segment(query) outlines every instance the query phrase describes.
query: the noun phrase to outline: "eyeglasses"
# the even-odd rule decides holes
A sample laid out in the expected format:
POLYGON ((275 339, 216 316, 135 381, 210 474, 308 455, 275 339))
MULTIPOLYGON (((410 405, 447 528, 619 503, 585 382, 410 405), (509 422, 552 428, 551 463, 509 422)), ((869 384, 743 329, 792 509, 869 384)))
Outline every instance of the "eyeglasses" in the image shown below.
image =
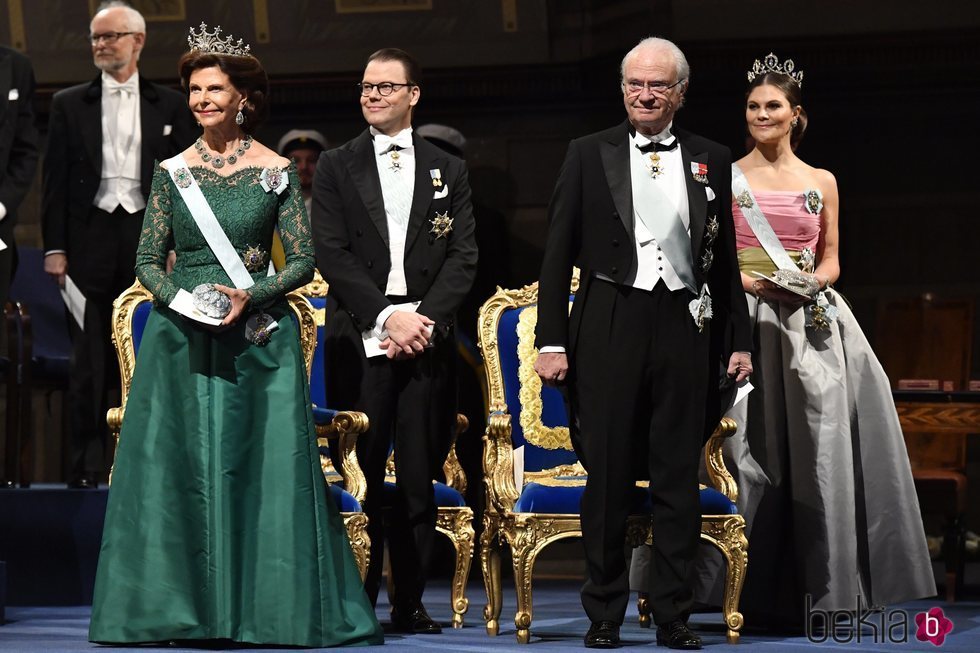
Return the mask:
POLYGON ((92 34, 89 36, 92 45, 97 45, 100 40, 109 45, 116 43, 118 39, 124 36, 135 34, 135 32, 108 32, 96 34, 92 34))
POLYGON ((671 84, 662 81, 646 82, 641 82, 637 80, 630 80, 625 83, 625 88, 631 96, 641 93, 645 88, 654 93, 662 94, 687 80, 683 78, 671 84))
POLYGON ((377 84, 363 82, 355 84, 361 96, 368 96, 376 89, 381 96, 386 97, 399 90, 403 87, 411 87, 417 85, 413 83, 400 83, 384 82, 377 84))

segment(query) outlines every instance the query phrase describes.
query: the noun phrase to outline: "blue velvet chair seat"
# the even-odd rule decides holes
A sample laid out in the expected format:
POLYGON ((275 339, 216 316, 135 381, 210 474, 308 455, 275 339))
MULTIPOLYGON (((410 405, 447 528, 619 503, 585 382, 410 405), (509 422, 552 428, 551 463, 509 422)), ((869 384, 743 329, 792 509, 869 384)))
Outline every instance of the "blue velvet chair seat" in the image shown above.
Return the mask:
MULTIPOLYGON (((516 513, 579 514, 581 498, 584 491, 584 485, 572 486, 548 486, 532 482, 526 484, 513 510, 516 513)), ((724 494, 712 488, 700 489, 700 501, 702 515, 713 515, 736 514, 738 509, 724 494)), ((631 513, 636 514, 647 514, 652 510, 648 490, 635 486, 631 495, 631 513)))
POLYGON ((330 484, 329 488, 331 496, 340 512, 362 512, 362 507, 355 497, 338 484, 330 484))
MULTIPOLYGON (((435 495, 435 503, 437 507, 466 507, 465 501, 459 491, 441 482, 433 483, 435 495)), ((389 506, 393 505, 393 496, 396 491, 396 484, 386 481, 385 486, 386 499, 384 505, 389 506)))

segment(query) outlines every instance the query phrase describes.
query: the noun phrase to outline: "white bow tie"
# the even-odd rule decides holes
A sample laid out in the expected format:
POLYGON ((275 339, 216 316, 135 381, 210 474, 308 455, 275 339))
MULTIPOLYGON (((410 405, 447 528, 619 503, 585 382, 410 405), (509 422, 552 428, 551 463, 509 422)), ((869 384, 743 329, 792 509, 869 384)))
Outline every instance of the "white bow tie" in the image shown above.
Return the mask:
POLYGON ((120 83, 112 79, 106 79, 105 81, 106 89, 110 94, 124 92, 130 95, 136 94, 138 90, 138 79, 134 76, 124 83, 120 83))
POLYGON ((404 130, 393 137, 383 134, 375 134, 373 138, 375 151, 379 155, 386 153, 394 146, 400 149, 409 149, 413 147, 412 136, 411 132, 404 130))

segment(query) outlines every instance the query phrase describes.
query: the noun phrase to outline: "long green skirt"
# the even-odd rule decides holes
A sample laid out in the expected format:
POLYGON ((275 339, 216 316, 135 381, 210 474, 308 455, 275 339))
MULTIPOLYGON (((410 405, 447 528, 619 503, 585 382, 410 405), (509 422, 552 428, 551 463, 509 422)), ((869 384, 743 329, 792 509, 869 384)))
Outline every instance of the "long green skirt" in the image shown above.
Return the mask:
POLYGON ((315 647, 383 643, 383 634, 364 591, 340 515, 329 499, 319 464, 305 373, 296 326, 284 301, 267 311, 280 323, 266 347, 255 346, 243 338, 244 321, 218 335, 190 324, 168 309, 153 309, 146 324, 124 419, 109 498, 95 590, 89 637, 93 642, 116 643, 225 639, 245 643, 315 647))

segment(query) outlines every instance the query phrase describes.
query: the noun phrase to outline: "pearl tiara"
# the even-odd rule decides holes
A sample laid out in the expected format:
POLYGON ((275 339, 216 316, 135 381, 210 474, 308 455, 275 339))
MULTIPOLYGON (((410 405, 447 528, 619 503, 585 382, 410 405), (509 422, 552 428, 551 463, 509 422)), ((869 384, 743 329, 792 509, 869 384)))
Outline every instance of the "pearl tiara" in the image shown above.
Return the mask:
POLYGON ((238 39, 236 43, 231 35, 224 39, 219 36, 222 30, 220 26, 216 27, 213 32, 209 32, 206 23, 202 22, 198 33, 192 26, 189 30, 188 43, 192 51, 196 50, 203 53, 226 54, 236 56, 250 56, 250 45, 243 45, 243 39, 238 39))
POLYGON ((770 52, 761 62, 757 58, 754 62, 752 67, 747 73, 747 78, 750 83, 757 77, 772 72, 787 75, 796 82, 798 86, 802 87, 803 71, 794 71, 795 65, 792 59, 788 59, 781 64, 774 53, 770 52))

